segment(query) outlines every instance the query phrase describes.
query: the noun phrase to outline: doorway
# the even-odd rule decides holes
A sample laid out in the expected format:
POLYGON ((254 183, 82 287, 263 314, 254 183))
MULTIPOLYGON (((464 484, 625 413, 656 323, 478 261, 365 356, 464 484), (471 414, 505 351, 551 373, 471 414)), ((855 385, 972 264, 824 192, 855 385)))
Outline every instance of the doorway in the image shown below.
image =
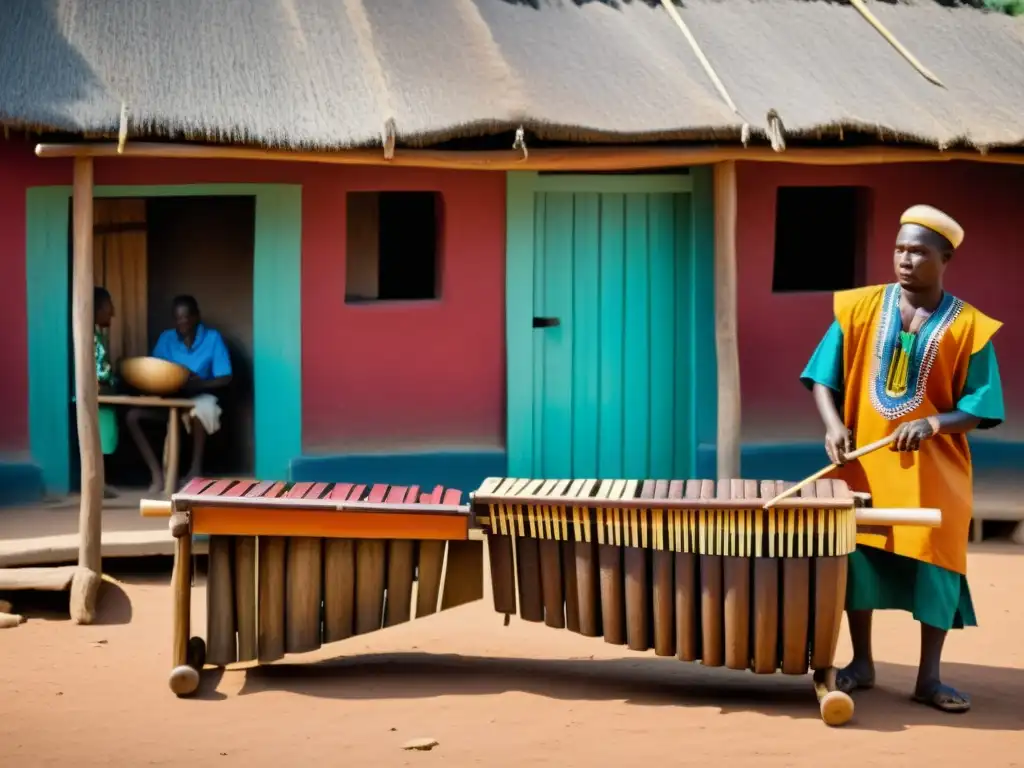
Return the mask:
MULTIPOLYGON (((204 324, 221 332, 232 361, 232 384, 217 393, 222 410, 220 430, 208 438, 202 469, 206 475, 252 476, 255 470, 253 294, 255 218, 255 197, 242 195, 209 197, 103 198, 95 199, 94 256, 95 284, 109 290, 117 310, 107 338, 113 364, 126 357, 150 354, 161 332, 171 327, 173 297, 186 294, 196 298, 204 324)), ((120 438, 116 451, 105 459, 108 483, 116 487, 146 486, 149 482, 148 471, 124 424, 124 409, 118 408, 120 438)), ((70 424, 73 439, 69 441, 73 486, 77 484, 78 449, 73 409, 70 424)), ((159 455, 167 427, 159 422, 147 426, 147 435, 159 455)), ((183 434, 181 466, 186 468, 191 460, 192 441, 183 434)))
POLYGON ((509 476, 544 478, 683 478, 693 475, 703 419, 698 414, 706 393, 699 368, 708 350, 700 327, 711 327, 710 304, 701 298, 711 293, 710 272, 700 265, 697 206, 689 173, 618 175, 509 174, 507 275, 508 395, 509 476))

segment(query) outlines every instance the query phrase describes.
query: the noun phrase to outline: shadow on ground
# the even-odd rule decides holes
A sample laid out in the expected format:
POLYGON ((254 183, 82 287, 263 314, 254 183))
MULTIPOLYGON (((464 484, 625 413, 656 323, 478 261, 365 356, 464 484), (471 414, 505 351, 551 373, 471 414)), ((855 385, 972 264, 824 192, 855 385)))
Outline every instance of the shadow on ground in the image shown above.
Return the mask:
MULTIPOLYGON (((491 695, 506 692, 522 692, 555 699, 588 701, 621 700, 640 706, 718 707, 723 715, 755 711, 766 715, 799 719, 820 717, 809 677, 761 676, 728 670, 710 669, 659 658, 545 660, 409 653, 362 656, 301 664, 281 663, 239 671, 245 676, 239 696, 278 691, 335 699, 433 698, 448 695, 491 695)), ((881 663, 876 667, 880 687, 855 695, 856 715, 849 728, 895 733, 914 726, 937 725, 987 730, 1024 730, 1024 715, 1018 702, 1024 691, 1024 670, 955 663, 945 665, 947 680, 972 694, 973 712, 957 715, 943 713, 909 701, 916 670, 911 666, 881 663)), ((213 692, 211 683, 204 680, 204 699, 213 692)))

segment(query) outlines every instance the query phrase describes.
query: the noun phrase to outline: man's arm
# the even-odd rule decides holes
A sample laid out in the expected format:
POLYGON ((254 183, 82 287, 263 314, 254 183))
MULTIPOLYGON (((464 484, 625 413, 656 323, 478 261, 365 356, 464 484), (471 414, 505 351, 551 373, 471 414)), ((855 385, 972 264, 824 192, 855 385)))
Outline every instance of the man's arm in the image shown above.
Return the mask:
POLYGON ((812 355, 801 376, 801 381, 812 393, 814 401, 826 431, 825 450, 831 462, 841 465, 844 454, 854 450, 854 437, 843 421, 839 406, 844 388, 843 333, 838 321, 833 321, 812 355))
POLYGON ((221 335, 217 332, 213 331, 215 333, 211 369, 213 377, 207 380, 201 380, 197 378, 190 379, 187 389, 191 392, 197 393, 222 389, 228 386, 234 377, 229 353, 221 335))

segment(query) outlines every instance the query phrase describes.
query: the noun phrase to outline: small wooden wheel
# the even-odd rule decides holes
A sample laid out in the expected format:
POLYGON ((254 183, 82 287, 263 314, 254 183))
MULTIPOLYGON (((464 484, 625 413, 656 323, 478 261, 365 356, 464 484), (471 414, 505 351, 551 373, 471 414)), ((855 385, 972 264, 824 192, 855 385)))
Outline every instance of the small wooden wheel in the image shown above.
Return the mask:
POLYGON ((854 703, 852 698, 847 694, 841 691, 833 690, 824 695, 820 700, 820 711, 822 719, 826 724, 833 727, 842 726, 852 719, 854 711, 854 703))
POLYGON ((199 671, 192 667, 187 665, 182 665, 172 670, 169 680, 169 685, 173 693, 180 697, 188 696, 195 692, 199 686, 200 676, 199 671))
POLYGON ((194 668, 197 672, 201 671, 205 663, 206 649, 205 641, 199 637, 191 637, 188 643, 186 658, 188 666, 194 668))

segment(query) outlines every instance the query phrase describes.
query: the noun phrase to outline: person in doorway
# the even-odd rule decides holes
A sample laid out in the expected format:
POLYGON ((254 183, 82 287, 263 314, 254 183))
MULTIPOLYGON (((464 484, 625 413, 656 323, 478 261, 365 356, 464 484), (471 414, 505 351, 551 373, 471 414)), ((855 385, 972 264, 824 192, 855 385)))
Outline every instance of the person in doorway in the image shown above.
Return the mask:
MULTIPOLYGON (((202 323, 198 304, 192 295, 181 295, 174 298, 172 305, 174 327, 166 330, 159 337, 151 355, 181 365, 191 370, 191 376, 179 396, 193 398, 197 403, 190 416, 189 425, 193 438, 192 464, 181 484, 200 475, 207 435, 219 426, 219 407, 214 393, 228 386, 231 382, 233 373, 229 353, 220 333, 202 323)), ((158 409, 134 408, 127 413, 126 420, 130 432, 151 473, 151 494, 163 491, 164 477, 162 466, 142 431, 143 420, 163 420, 167 417, 158 409)))
POLYGON ((895 283, 840 292, 833 297, 835 318, 800 378, 811 391, 826 430, 825 447, 831 460, 842 465, 837 472, 853 489, 870 492, 876 507, 936 507, 943 513, 940 528, 894 526, 879 533, 859 533, 856 550, 850 555, 846 602, 854 660, 837 674, 837 686, 846 692, 873 687, 875 680, 871 634, 873 609, 908 610, 920 624, 920 663, 913 700, 946 712, 966 712, 971 705, 968 696, 941 682, 940 662, 947 631, 977 624, 966 575, 966 550, 972 510, 972 466, 966 433, 997 426, 1005 419, 1001 383, 992 338, 1002 325, 944 290, 943 276, 965 233, 951 217, 929 206, 913 206, 902 215, 894 252, 895 283), (880 450, 843 466, 844 454, 892 434, 896 437, 889 450, 880 450))
MULTIPOLYGON (((110 394, 114 392, 115 380, 105 337, 115 313, 112 297, 105 288, 97 286, 94 289, 94 343, 96 374, 99 387, 99 394, 110 394)), ((100 405, 98 411, 98 423, 102 454, 106 456, 113 454, 118 446, 119 434, 115 408, 108 406, 100 405)), ((107 498, 114 498, 117 494, 109 485, 105 485, 103 495, 107 498)))

